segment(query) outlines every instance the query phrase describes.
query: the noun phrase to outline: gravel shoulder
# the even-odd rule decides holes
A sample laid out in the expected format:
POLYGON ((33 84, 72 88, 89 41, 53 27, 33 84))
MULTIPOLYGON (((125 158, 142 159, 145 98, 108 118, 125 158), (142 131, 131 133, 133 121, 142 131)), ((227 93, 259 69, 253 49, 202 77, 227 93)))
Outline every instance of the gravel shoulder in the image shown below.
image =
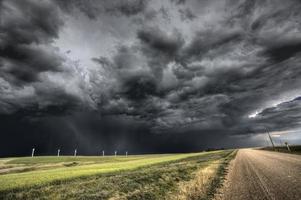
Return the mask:
POLYGON ((265 200, 284 200, 282 199, 291 200, 301 199, 301 156, 260 150, 244 149, 239 150, 235 159, 231 163, 229 167, 229 172, 226 177, 224 184, 220 191, 215 195, 215 200, 265 200))

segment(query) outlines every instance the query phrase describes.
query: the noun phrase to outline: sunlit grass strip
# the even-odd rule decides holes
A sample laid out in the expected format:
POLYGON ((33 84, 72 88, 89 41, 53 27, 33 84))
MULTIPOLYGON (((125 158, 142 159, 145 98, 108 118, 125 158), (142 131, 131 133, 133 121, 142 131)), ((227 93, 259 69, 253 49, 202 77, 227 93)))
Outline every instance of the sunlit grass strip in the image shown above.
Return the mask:
POLYGON ((139 159, 148 157, 148 158, 152 157, 167 156, 168 154, 163 155, 165 154, 159 155, 152 154, 148 155, 132 155, 127 157, 123 156, 116 156, 118 157, 112 156, 104 156, 106 157, 98 156, 75 156, 77 157, 71 156, 59 156, 61 157, 55 156, 42 156, 28 157, 10 158, 6 159, 6 163, 4 164, 22 164, 26 165, 47 164, 55 163, 70 162, 81 162, 79 163, 87 162, 91 163, 93 162, 98 163, 109 162, 120 162, 139 159))
POLYGON ((38 185, 47 183, 58 180, 62 180, 76 178, 78 177, 94 175, 104 173, 108 173, 123 170, 129 170, 134 169, 145 166, 159 163, 172 161, 198 155, 207 154, 205 153, 192 153, 190 154, 181 154, 161 156, 148 158, 147 156, 142 158, 138 160, 127 161, 125 162, 109 163, 95 164, 79 166, 64 168, 45 170, 41 170, 28 172, 3 175, 0 176, 0 191, 9 190, 30 186, 38 185))

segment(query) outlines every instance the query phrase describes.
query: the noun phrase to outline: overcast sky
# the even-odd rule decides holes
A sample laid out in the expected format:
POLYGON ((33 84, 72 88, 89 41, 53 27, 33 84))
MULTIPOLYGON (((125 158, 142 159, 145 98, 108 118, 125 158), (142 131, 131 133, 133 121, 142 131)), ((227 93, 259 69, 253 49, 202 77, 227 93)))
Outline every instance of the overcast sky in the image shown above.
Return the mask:
POLYGON ((301 112, 301 4, 299 0, 248 0, 98 0, 1 0, 0 5, 0 155, 26 155, 34 146, 40 154, 53 153, 60 147, 64 153, 70 153, 72 149, 77 148, 83 153, 95 153, 103 149, 111 153, 115 149, 136 153, 153 152, 178 152, 195 151, 211 147, 230 147, 267 145, 266 130, 291 143, 300 143, 301 112))

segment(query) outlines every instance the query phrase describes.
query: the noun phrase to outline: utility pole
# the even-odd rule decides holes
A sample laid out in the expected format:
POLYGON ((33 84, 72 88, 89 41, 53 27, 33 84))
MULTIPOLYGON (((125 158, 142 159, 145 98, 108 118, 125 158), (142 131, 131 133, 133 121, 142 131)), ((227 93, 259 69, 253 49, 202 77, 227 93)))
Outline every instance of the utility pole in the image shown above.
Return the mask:
POLYGON ((34 147, 32 150, 31 158, 32 157, 34 157, 35 149, 34 147))
POLYGON ((291 152, 288 142, 285 142, 285 144, 289 152, 291 152))
POLYGON ((60 155, 60 149, 58 149, 57 156, 58 158, 60 155))
POLYGON ((275 151, 275 146, 273 142, 272 138, 268 130, 267 132, 268 136, 270 140, 274 151, 275 151))

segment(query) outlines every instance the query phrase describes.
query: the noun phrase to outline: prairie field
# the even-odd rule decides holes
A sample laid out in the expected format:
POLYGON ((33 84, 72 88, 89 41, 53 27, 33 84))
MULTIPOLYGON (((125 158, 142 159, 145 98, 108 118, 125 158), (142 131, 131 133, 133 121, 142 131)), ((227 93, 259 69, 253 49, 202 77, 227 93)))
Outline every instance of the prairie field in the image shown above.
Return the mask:
POLYGON ((127 157, 123 156, 107 156, 103 157, 99 156, 62 156, 58 157, 54 156, 7 158, 0 159, 0 199, 210 199, 217 187, 221 184, 224 172, 228 163, 234 156, 236 151, 232 150, 182 154, 132 155, 127 157))

